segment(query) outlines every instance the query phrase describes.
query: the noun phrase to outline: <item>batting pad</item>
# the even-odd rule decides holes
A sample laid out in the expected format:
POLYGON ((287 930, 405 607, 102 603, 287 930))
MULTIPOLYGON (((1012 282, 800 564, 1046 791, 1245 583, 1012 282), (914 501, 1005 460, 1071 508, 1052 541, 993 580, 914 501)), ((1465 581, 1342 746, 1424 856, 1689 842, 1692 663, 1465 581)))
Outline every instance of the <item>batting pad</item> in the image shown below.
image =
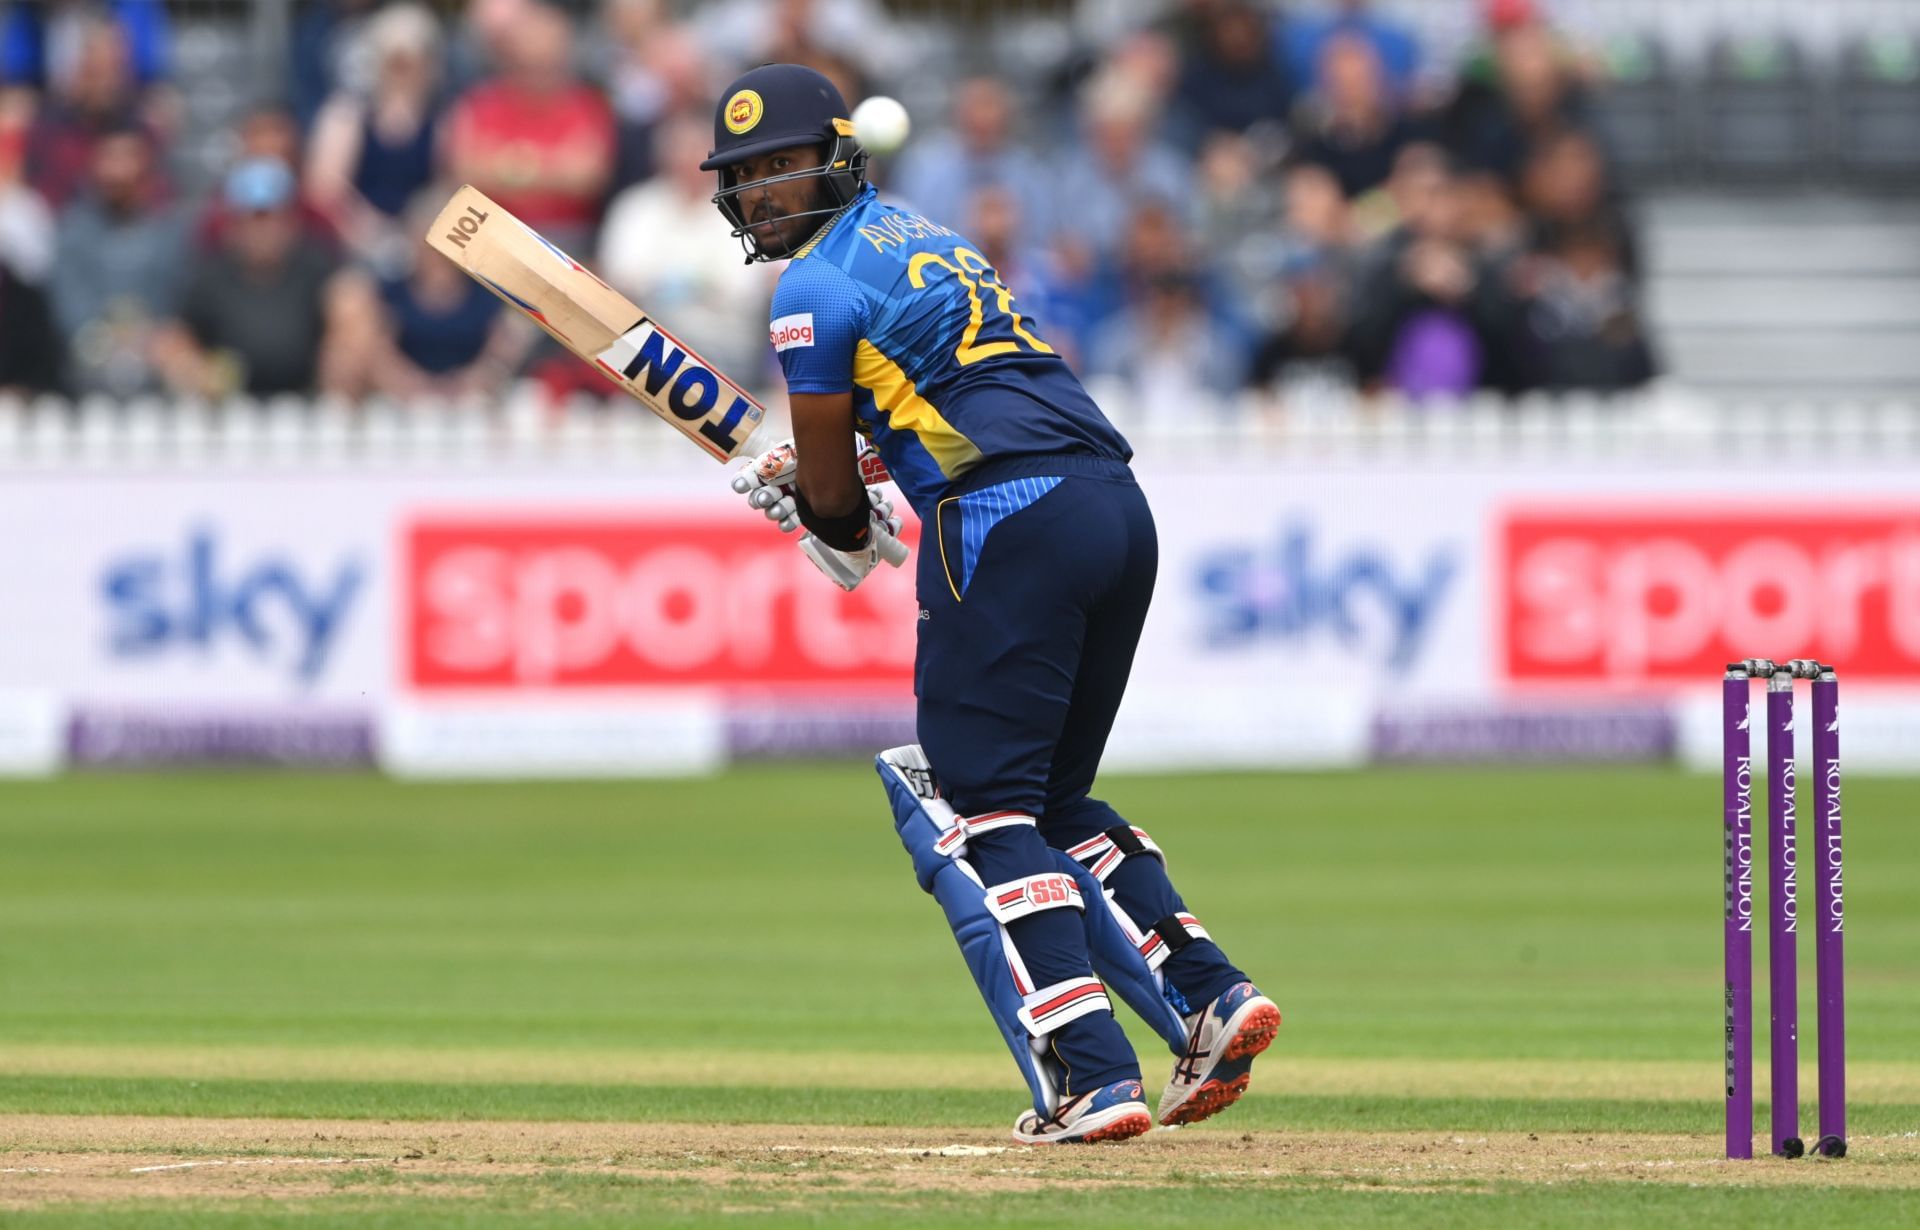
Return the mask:
POLYGON ((1023 993, 1013 971, 1014 954, 1001 920, 1035 908, 1078 908, 1083 916, 1092 966, 1101 979, 1165 1039, 1172 1054, 1184 1054, 1188 1041, 1185 1021, 1163 992, 1162 984, 1139 950, 1140 936, 1090 872, 1067 854, 1054 850, 1058 870, 1029 880, 1057 882, 1040 891, 1027 881, 986 887, 964 856, 967 825, 940 796, 931 768, 918 744, 881 752, 875 762, 894 813, 897 834, 911 857, 917 882, 940 904, 974 980, 1033 1095, 1035 1110, 1045 1117, 1056 1110, 1065 1076, 1045 1045, 1046 1034, 1079 1015, 1111 1006, 1098 981, 1036 989, 1023 993), (1012 890, 1016 883, 1022 887, 1018 903, 1012 890))

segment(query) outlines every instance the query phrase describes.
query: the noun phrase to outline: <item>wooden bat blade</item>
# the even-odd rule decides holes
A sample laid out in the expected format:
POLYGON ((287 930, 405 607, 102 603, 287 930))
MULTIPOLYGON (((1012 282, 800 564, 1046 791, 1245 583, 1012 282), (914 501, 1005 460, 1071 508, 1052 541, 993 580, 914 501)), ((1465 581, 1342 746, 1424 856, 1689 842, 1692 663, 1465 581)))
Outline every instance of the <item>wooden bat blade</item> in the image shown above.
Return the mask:
POLYGON ((427 237, 431 246, 584 358, 594 356, 645 315, 641 310, 531 228, 470 185, 458 190, 437 218, 427 237))
POLYGON ((469 184, 458 190, 436 219, 427 237, 429 244, 481 284, 545 329, 548 333, 714 457, 724 461, 763 450, 757 432, 765 420, 764 408, 750 395, 581 264, 469 184))

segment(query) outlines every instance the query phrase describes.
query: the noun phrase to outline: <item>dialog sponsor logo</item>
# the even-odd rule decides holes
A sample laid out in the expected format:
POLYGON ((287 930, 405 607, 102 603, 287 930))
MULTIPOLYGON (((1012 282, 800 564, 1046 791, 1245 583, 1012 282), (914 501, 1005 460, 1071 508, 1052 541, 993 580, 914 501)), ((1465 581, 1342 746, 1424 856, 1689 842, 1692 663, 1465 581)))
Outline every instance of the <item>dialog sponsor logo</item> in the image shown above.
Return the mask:
POLYGON ((177 546, 158 546, 129 551, 107 561, 100 574, 99 595, 106 612, 106 648, 113 657, 128 660, 151 659, 182 652, 208 653, 230 644, 305 685, 321 677, 366 574, 364 564, 350 556, 318 565, 281 549, 248 554, 233 549, 214 528, 200 528, 189 531, 177 546))
POLYGON ((1233 649, 1264 640, 1290 645, 1325 638, 1349 654, 1397 669, 1413 666, 1459 566, 1454 550, 1442 547, 1419 552, 1389 550, 1369 543, 1329 547, 1309 523, 1284 524, 1272 540, 1260 545, 1237 544, 1207 553, 1200 561, 1197 576, 1205 644, 1216 649, 1233 649))
POLYGON ((415 689, 431 691, 482 688, 579 689, 697 684, 743 695, 773 687, 910 690, 916 630, 911 568, 880 567, 851 595, 838 590, 784 537, 757 519, 646 515, 602 518, 425 518, 408 529, 405 592, 406 679, 415 689))
POLYGON ((770 341, 777 352, 795 348, 813 347, 814 343, 814 328, 812 313, 800 313, 773 319, 770 326, 770 341))
POLYGON ((1509 679, 1522 682, 1695 683, 1716 677, 1726 662, 1750 656, 1813 657, 1839 664, 1849 678, 1920 679, 1920 505, 1875 511, 1733 512, 1674 509, 1632 514, 1593 510, 1511 511, 1502 518, 1498 623, 1505 640, 1502 668, 1509 679))

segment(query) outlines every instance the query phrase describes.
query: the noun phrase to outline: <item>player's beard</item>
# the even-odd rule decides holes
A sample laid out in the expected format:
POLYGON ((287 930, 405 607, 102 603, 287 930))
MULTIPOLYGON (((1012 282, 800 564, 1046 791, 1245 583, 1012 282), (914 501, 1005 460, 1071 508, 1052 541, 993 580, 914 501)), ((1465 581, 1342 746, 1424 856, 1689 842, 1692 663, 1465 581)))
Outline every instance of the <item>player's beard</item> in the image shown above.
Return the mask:
POLYGON ((763 254, 771 259, 789 259, 817 235, 837 208, 829 195, 825 180, 821 178, 812 182, 811 199, 800 213, 812 213, 807 217, 791 214, 768 218, 773 224, 764 241, 754 232, 754 238, 763 254), (792 227, 786 224, 793 219, 792 227))

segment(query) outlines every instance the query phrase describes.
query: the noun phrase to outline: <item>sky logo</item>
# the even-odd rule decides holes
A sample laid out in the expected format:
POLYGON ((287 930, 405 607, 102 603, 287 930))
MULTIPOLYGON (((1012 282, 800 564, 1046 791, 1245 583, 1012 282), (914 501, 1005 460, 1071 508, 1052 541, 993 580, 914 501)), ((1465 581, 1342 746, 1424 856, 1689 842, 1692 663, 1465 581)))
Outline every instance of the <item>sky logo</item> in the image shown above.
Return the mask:
POLYGON ((1434 617, 1459 567, 1454 550, 1433 549, 1422 562, 1403 571, 1386 552, 1364 544, 1322 560, 1313 528, 1297 522, 1285 526, 1276 543, 1266 547, 1225 547, 1202 557, 1196 576, 1203 609, 1203 636, 1211 648, 1238 647, 1257 640, 1303 641, 1325 633, 1349 653, 1377 655, 1386 667, 1404 670, 1416 661, 1434 617))
POLYGON ((285 668, 303 685, 319 678, 365 575, 358 560, 345 559, 329 578, 304 577, 294 560, 273 552, 239 568, 223 559, 219 538, 209 529, 197 529, 178 552, 146 551, 131 553, 109 561, 101 576, 100 593, 108 615, 108 648, 118 658, 152 658, 180 645, 207 651, 235 640, 257 657, 285 668))

